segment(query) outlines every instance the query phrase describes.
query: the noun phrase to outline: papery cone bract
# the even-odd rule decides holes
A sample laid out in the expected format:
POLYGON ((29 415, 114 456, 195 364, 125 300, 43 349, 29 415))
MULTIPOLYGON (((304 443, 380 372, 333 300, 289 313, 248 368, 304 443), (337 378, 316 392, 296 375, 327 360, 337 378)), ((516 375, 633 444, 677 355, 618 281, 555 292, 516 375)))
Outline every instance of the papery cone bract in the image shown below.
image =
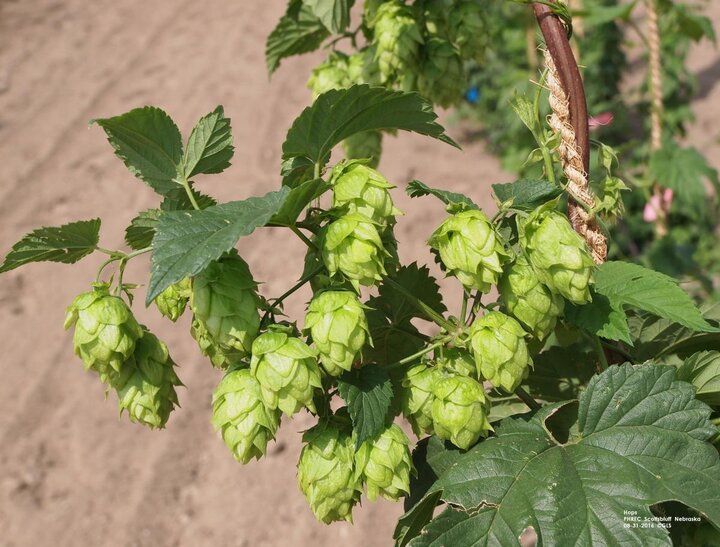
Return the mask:
POLYGON ((360 447, 355 455, 355 474, 358 479, 365 482, 369 500, 374 501, 381 495, 387 499, 397 501, 402 497, 408 495, 410 490, 410 474, 414 469, 409 444, 409 440, 407 436, 398 425, 393 424, 372 439, 365 441, 360 447))
POLYGON ((419 48, 423 40, 412 9, 397 0, 391 0, 380 5, 377 9, 372 23, 373 27, 374 44, 376 48, 376 55, 383 83, 394 80, 398 76, 409 72, 410 68, 417 63, 419 48))
POLYGON ((402 381, 403 390, 402 395, 402 410, 404 415, 410 423, 414 433, 418 436, 433 433, 432 405, 434 400, 433 390, 435 385, 443 378, 443 372, 438 368, 429 366, 423 362, 408 368, 402 381))
POLYGON ((460 53, 454 45, 446 40, 433 38, 425 45, 423 58, 417 82, 418 91, 434 103, 447 108, 461 100, 467 88, 466 75, 460 53))
POLYGON ((451 41, 458 47, 464 59, 473 59, 480 63, 483 60, 488 38, 488 33, 480 2, 471 0, 456 2, 449 11, 448 20, 448 30, 451 41))
POLYGON ((181 281, 169 286, 158 295, 155 300, 156 306, 162 315, 174 322, 184 313, 192 292, 191 282, 190 278, 185 278, 181 281))
POLYGON ((451 375, 442 379, 435 384, 433 391, 432 416, 435 434, 441 439, 448 440, 460 448, 467 449, 474 445, 481 436, 487 436, 488 432, 492 431, 492 427, 487 419, 489 404, 482 385, 477 381, 468 377, 457 375, 451 375))
POLYGON ((464 376, 477 377, 477 370, 474 358, 468 350, 461 348, 444 348, 441 356, 437 356, 433 361, 434 365, 442 370, 455 374, 459 374, 464 376))
POLYGON ((383 227, 394 223, 394 217, 401 213, 394 205, 389 190, 393 187, 379 172, 360 161, 349 161, 340 163, 333 169, 330 179, 333 189, 333 206, 338 207, 346 206, 349 212, 360 214, 372 220, 379 226, 383 227))

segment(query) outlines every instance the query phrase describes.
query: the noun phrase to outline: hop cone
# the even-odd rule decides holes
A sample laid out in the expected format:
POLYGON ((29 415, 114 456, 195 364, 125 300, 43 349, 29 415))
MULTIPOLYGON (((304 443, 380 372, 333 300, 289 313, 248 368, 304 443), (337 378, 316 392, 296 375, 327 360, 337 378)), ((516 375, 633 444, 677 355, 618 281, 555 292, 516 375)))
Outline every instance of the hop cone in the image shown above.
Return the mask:
POLYGON ((483 59, 487 43, 488 34, 482 10, 478 1, 460 1, 449 11, 448 22, 450 39, 459 48, 461 56, 465 59, 473 59, 480 63, 483 59))
POLYGON ((444 107, 449 107, 461 100, 467 88, 466 75, 460 54, 456 47, 446 40, 433 38, 425 45, 425 54, 418 77, 417 84, 418 91, 434 103, 444 107))
POLYGON ((540 281, 546 285, 553 291, 563 296, 575 304, 583 304, 591 300, 589 285, 592 273, 593 262, 583 239, 572 228, 568 220, 561 214, 555 211, 538 209, 529 216, 524 224, 524 234, 521 238, 521 243, 540 281))
POLYGON ((365 216, 355 213, 351 213, 341 217, 327 226, 322 242, 322 258, 332 278, 340 271, 352 284, 357 289, 359 285, 371 286, 381 279, 386 272, 384 265, 384 260, 388 253, 384 248, 381 237, 375 224, 365 216))
POLYGON ((237 461, 246 464, 253 458, 259 459, 265 454, 268 442, 273 439, 280 423, 280 411, 267 408, 263 402, 260 385, 248 369, 236 369, 226 374, 213 393, 213 413, 212 422, 216 430, 221 432, 224 441, 237 461))
POLYGON ((468 449, 482 436, 486 436, 492 428, 487 419, 489 405, 482 385, 477 381, 471 378, 462 376, 449 376, 436 383, 433 390, 432 416, 435 433, 441 439, 449 440, 459 448, 468 449))
POLYGON ((167 346, 153 334, 145 329, 143 337, 138 340, 133 354, 126 364, 131 372, 129 376, 122 386, 117 386, 120 412, 127 411, 131 421, 149 426, 151 428, 163 428, 178 402, 175 386, 182 385, 174 370, 175 364, 169 355, 167 346))
POLYGON ((313 401, 314 390, 321 387, 321 379, 315 352, 301 340, 284 333, 270 331, 257 337, 252 346, 251 371, 260 384, 263 401, 269 409, 279 409, 287 415, 292 416, 304 406, 315 412, 313 401))
POLYGON ((203 272, 194 278, 190 305, 197 321, 193 333, 203 352, 210 357, 214 365, 227 366, 250 352, 252 342, 257 335, 260 324, 260 316, 257 310, 260 304, 256 289, 257 285, 253 279, 246 263, 237 255, 210 264, 203 272))
POLYGON ((520 256, 513 265, 507 268, 500 281, 499 287, 501 300, 509 312, 530 330, 537 339, 543 340, 554 330, 558 316, 564 311, 564 300, 541 283, 533 269, 524 257, 520 256))
POLYGON ((380 85, 381 81, 381 77, 376 59, 376 48, 373 46, 368 46, 350 55, 347 60, 347 70, 349 85, 358 84, 380 85))
POLYGON ((368 498, 374 502, 379 495, 395 502, 409 493, 410 472, 414 469, 411 456, 408 437, 397 424, 393 424, 373 439, 364 442, 355 455, 355 476, 360 481, 364 480, 367 486, 368 498))
POLYGON ((336 89, 343 89, 349 87, 352 83, 349 78, 348 56, 340 52, 332 52, 325 61, 312 70, 311 75, 307 83, 307 87, 312 91, 313 100, 325 92, 336 89))
POLYGON ((501 263, 506 254, 499 236, 485 215, 479 210, 467 210, 451 216, 433 233, 428 244, 439 252, 440 258, 447 269, 460 280, 463 285, 471 289, 476 289, 484 293, 489 292, 491 285, 496 284, 499 276, 502 272, 501 263))
POLYGON ((157 296, 155 300, 156 305, 161 314, 174 322, 184 313, 186 306, 192 292, 191 282, 190 278, 186 278, 181 281, 168 287, 157 296))
POLYGON ((424 434, 433 434, 433 428, 432 407, 434 399, 433 390, 435 386, 444 376, 441 370, 421 363, 413 366, 408 369, 402 383, 403 388, 402 409, 404 415, 412 426, 413 431, 418 437, 424 434))
POLYGON ((134 317, 131 310, 121 298, 111 295, 106 284, 97 284, 93 290, 77 296, 67 310, 64 326, 66 330, 74 325, 75 329, 73 340, 75 353, 82 359, 85 369, 91 369, 98 373, 102 381, 113 388, 125 373, 125 363, 133 354, 137 342, 143 335, 143 330, 134 317))
POLYGON ((333 206, 337 207, 346 206, 351 213, 358 213, 372 220, 380 226, 386 226, 394 223, 394 217, 402 212, 394 207, 392 198, 389 191, 393 186, 377 171, 358 161, 340 162, 333 170, 330 180, 333 187, 333 206))
POLYGON ((310 302, 305 320, 305 327, 310 333, 318 351, 320 360, 327 373, 332 376, 338 376, 345 371, 349 371, 369 336, 369 331, 364 309, 358 298, 352 291, 327 291, 317 294, 310 302))
POLYGON ((426 31, 433 37, 448 38, 448 14, 450 11, 454 0, 425 0, 422 4, 424 22, 426 31))
POLYGON ((471 353, 465 349, 459 348, 449 348, 443 350, 443 355, 434 360, 435 365, 442 370, 450 371, 450 373, 473 377, 477 377, 477 370, 475 362, 471 353))
POLYGON ((355 478, 354 461, 354 447, 350 432, 335 420, 322 422, 303 434, 304 447, 301 452, 298 467, 298 483, 312 511, 317 519, 327 524, 334 521, 345 520, 352 523, 352 508, 359 501, 363 485, 355 478))
POLYGON ((405 73, 417 62, 419 47, 423 40, 412 10, 404 5, 400 1, 394 0, 382 4, 377 8, 373 22, 374 42, 376 49, 375 53, 383 83, 393 80, 397 74, 405 73))
POLYGON ((349 137, 342 142, 342 146, 346 156, 349 159, 367 159, 369 167, 375 168, 379 163, 382 152, 382 132, 371 130, 357 133, 349 137))
POLYGON ((509 392, 514 391, 526 376, 531 362, 524 338, 526 334, 521 325, 514 319, 500 312, 491 312, 473 322, 470 330, 472 347, 478 371, 481 376, 489 381, 497 388, 501 387, 509 392))

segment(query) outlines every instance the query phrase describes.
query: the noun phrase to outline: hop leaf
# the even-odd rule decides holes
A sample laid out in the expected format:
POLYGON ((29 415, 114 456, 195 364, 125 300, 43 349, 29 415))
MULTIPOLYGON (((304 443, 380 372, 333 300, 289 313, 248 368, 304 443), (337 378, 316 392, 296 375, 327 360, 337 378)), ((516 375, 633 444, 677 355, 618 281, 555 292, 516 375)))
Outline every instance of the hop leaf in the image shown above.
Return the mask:
MULTIPOLYGON (((196 327, 192 330, 204 353, 210 355, 218 351, 227 357, 222 367, 248 354, 259 329, 260 319, 258 308, 260 304, 256 289, 257 285, 253 279, 248 266, 239 256, 231 256, 210 264, 203 272, 194 278, 190 305, 197 321, 196 327)), ((218 366, 214 359, 213 364, 218 366)))
POLYGON ((423 41, 420 31, 411 9, 405 6, 399 0, 393 0, 382 4, 377 8, 373 22, 375 53, 383 83, 391 81, 398 75, 407 73, 409 69, 417 62, 419 48, 423 41))
POLYGON ((80 294, 67 309, 64 327, 66 331, 71 325, 75 327, 73 339, 75 354, 81 358, 86 370, 91 369, 98 373, 102 381, 112 387, 123 381, 123 377, 127 374, 126 362, 135 351, 136 343, 143 335, 143 331, 133 315, 131 310, 121 298, 110 294, 108 284, 97 284, 92 291, 80 294))
POLYGON ((446 107, 453 105, 462 99, 467 87, 466 74, 459 51, 449 41, 433 38, 425 45, 425 53, 420 72, 418 76, 417 85, 419 92, 436 104, 446 107))
POLYGON ((559 315, 563 313, 564 307, 564 301, 560 295, 554 293, 541 283, 536 273, 524 257, 520 256, 505 272, 500 281, 499 287, 501 300, 508 311, 531 331, 538 340, 544 340, 554 329, 559 315))
POLYGON ((246 464, 253 458, 259 459, 265 454, 268 442, 275 437, 280 421, 280 411, 267 408, 262 401, 261 388, 257 380, 253 377, 248 369, 236 369, 226 374, 213 393, 213 413, 212 422, 216 430, 220 432, 224 441, 237 461, 246 464))
POLYGON ((359 501, 363 485, 355 477, 354 456, 354 447, 349 429, 335 417, 319 424, 303 434, 304 447, 301 452, 298 467, 298 480, 300 488, 316 518, 325 523, 341 520, 352 522, 352 508, 359 501))
POLYGON ((163 428, 178 402, 175 386, 182 385, 174 370, 175 364, 169 355, 167 346, 146 328, 142 337, 137 341, 134 353, 125 365, 132 371, 123 386, 117 386, 120 412, 127 411, 131 421, 145 425, 151 428, 163 428))
POLYGON ((260 384, 263 401, 269 409, 279 409, 290 417, 298 412, 303 406, 314 412, 313 395, 316 388, 321 388, 321 378, 316 359, 316 353, 301 340, 284 333, 271 331, 258 336, 252 344, 251 372, 260 384))
POLYGON ((465 286, 485 293, 489 292, 491 285, 496 284, 499 276, 502 272, 501 262, 507 254, 500 238, 484 213, 478 210, 467 210, 451 216, 433 233, 428 243, 430 247, 438 251, 442 264, 465 286))
POLYGON ((524 337, 526 334, 521 325, 514 319, 500 312, 489 313, 475 321, 470 330, 472 347, 478 371, 481 376, 489 381, 497 388, 501 387, 509 392, 514 391, 526 376, 531 362, 524 337))
POLYGON ((481 436, 485 436, 493 429, 487 419, 489 411, 489 402, 486 398, 483 386, 472 378, 461 376, 449 376, 438 381, 433 389, 432 417, 435 433, 441 439, 449 440, 459 448, 467 449, 476 443, 481 436))
POLYGON ((359 353, 369 336, 369 331, 364 309, 357 296, 349 291, 325 291, 315 296, 309 304, 308 312, 305 318, 305 327, 310 333, 318 351, 320 360, 325 371, 332 376, 339 376, 344 371, 349 371, 359 353))
POLYGON ((419 437, 424 434, 434 434, 432 408, 435 397, 432 391, 444 376, 440 369, 422 363, 413 366, 408 369, 402 383, 403 388, 402 409, 404 415, 410 423, 414 433, 419 437))
POLYGON ((186 278, 175 284, 171 285, 158 295, 155 300, 156 305, 161 314, 174 322, 183 314, 192 292, 191 282, 190 278, 186 278))
POLYGON ((593 268, 593 262, 583 239, 572 228, 568 220, 561 213, 541 207, 532 213, 521 226, 521 243, 540 281, 559 294, 576 304, 582 304, 591 301, 589 286, 593 268))
POLYGON ((361 285, 370 286, 381 280, 386 271, 384 265, 384 258, 390 254, 384 249, 381 237, 375 224, 365 216, 355 213, 351 213, 344 216, 328 225, 322 237, 322 259, 332 277, 341 272, 351 282, 356 289, 361 285))
POLYGON ((372 220, 378 225, 383 227, 394 223, 394 217, 402 213, 394 205, 389 190, 394 187, 377 171, 369 167, 360 161, 351 161, 347 162, 341 162, 334 168, 330 179, 333 189, 333 206, 338 207, 346 206, 351 213, 358 213, 372 220))
POLYGON ((355 456, 355 475, 357 479, 365 482, 367 486, 368 498, 374 502, 380 494, 388 500, 396 501, 408 494, 410 489, 410 472, 414 471, 408 437, 397 424, 392 424, 374 438, 363 443, 355 456))

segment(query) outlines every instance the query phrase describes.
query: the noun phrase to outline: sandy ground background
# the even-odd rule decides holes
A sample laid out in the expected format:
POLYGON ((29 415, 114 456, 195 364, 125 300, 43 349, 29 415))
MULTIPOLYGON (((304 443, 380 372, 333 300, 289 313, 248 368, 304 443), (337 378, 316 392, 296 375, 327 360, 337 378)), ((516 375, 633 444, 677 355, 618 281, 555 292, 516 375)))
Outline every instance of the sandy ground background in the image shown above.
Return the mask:
MULTIPOLYGON (((180 391, 181 408, 175 412, 166 431, 152 432, 116 416, 114 396, 105 401, 102 388, 72 354, 71 335, 61 330, 65 306, 91 282, 101 257, 91 257, 74 266, 34 264, 0 278, 0 546, 224 546, 327 545, 364 546, 389 545, 400 504, 365 502, 355 513, 355 525, 337 524, 329 527, 316 523, 295 483, 295 466, 300 448, 298 432, 313 424, 308 415, 285 422, 266 459, 243 467, 235 462, 210 425, 210 396, 220 376, 200 354, 189 334, 187 316, 174 328, 153 310, 136 305, 138 317, 168 343, 187 389, 180 391)), ((185 135, 200 116, 222 103, 232 120, 237 150, 231 170, 220 176, 208 177, 201 186, 221 199, 240 199, 277 188, 281 144, 288 126, 310 99, 304 83, 317 57, 289 59, 269 82, 263 56, 264 39, 282 13, 284 2, 101 0, 0 0, 0 255, 29 230, 41 225, 56 225, 82 218, 102 217, 101 245, 121 248, 124 228, 137 211, 156 205, 158 199, 115 158, 100 129, 86 126, 89 119, 116 115, 146 103, 160 106, 172 115, 185 135)), ((424 137, 405 134, 387 141, 381 171, 400 187, 413 178, 466 193, 489 207, 488 184, 513 180, 479 144, 463 142, 464 153, 424 137)), ((267 295, 279 295, 300 276, 304 248, 276 230, 263 230, 241 242, 240 249, 267 295)), ((718 138, 720 115, 720 57, 712 45, 705 44, 693 51, 692 66, 700 72, 702 92, 694 107, 699 117, 688 138, 720 165, 718 138)), ((430 199, 411 201, 398 189, 396 202, 408 214, 397 224, 403 261, 432 262, 422 242, 443 217, 442 205, 430 199)), ((126 280, 146 280, 147 262, 140 259, 129 268, 126 280)), ((300 319, 308 293, 301 293, 287 305, 291 316, 300 319)), ((450 136, 463 141, 463 128, 449 127, 450 136)), ((458 292, 451 287, 448 305, 457 305, 458 292)), ((715 24, 720 23, 720 5, 711 8, 715 24)))

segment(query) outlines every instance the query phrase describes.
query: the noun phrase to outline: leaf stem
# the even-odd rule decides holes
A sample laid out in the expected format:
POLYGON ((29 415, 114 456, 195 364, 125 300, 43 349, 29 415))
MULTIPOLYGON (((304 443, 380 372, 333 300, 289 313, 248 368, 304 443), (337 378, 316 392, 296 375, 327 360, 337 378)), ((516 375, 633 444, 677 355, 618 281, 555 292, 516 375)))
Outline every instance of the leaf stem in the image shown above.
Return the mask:
POLYGON ((114 262, 121 259, 116 256, 111 256, 111 258, 107 259, 100 267, 97 272, 95 283, 100 283, 100 278, 104 269, 109 265, 114 262))
POLYGON ((294 285, 279 297, 273 300, 273 302, 263 316, 261 324, 264 325, 268 316, 275 311, 278 306, 288 297, 298 290, 315 276, 325 269, 324 265, 319 267, 304 276, 294 285))
POLYGON ((447 320, 441 315, 408 291, 407 289, 395 281, 388 277, 385 277, 383 281, 389 284, 404 296, 431 320, 448 331, 449 332, 455 330, 455 326, 447 320))
POLYGON ((200 210, 200 208, 193 193, 192 189, 189 182, 184 174, 183 174, 182 178, 180 182, 187 194, 191 204, 195 210, 200 210))
POLYGON ((465 323, 466 318, 467 314, 467 307, 469 296, 469 291, 465 288, 463 288, 463 294, 461 310, 460 319, 462 323, 465 323))
POLYGON ((301 232, 299 228, 295 225, 290 225, 289 227, 308 247, 312 250, 318 251, 319 249, 317 245, 301 232))
POLYGON ((591 335, 591 340, 595 348, 596 353, 598 357, 600 369, 603 371, 607 370, 608 366, 608 362, 600 339, 597 335, 591 335))
POLYGON ((515 393, 531 410, 535 411, 540 409, 541 405, 526 391, 522 387, 518 387, 515 391, 515 393))
POLYGON ((629 362, 634 363, 634 358, 630 353, 623 349, 619 347, 607 342, 600 339, 600 342, 603 347, 608 349, 621 355, 626 358, 629 362))
POLYGON ((384 368, 388 369, 392 369, 401 367, 412 362, 418 358, 424 355, 445 344, 445 340, 441 340, 430 345, 415 353, 400 360, 396 362, 385 366, 384 368))
POLYGON ((151 246, 142 249, 136 250, 126 254, 124 258, 127 260, 129 260, 137 256, 151 252, 154 248, 151 246))

